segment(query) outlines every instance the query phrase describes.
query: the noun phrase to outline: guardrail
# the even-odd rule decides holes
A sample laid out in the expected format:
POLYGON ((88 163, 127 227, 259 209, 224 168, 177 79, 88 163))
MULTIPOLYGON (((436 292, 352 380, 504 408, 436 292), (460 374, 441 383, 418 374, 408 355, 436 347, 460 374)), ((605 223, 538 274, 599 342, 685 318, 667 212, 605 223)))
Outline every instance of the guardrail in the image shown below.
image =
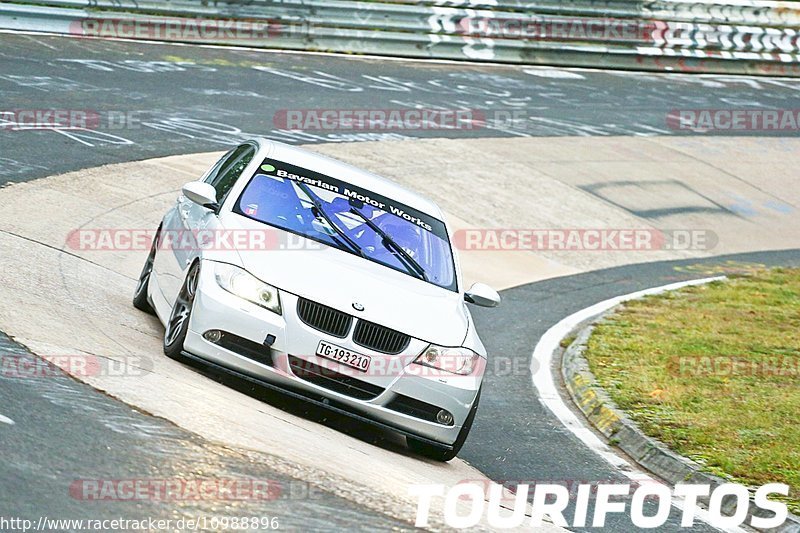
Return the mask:
POLYGON ((714 2, 709 1, 553 0, 417 0, 242 0, 238 1, 160 0, 30 0, 25 4, 0 3, 0 27, 91 36, 227 44, 259 47, 443 59, 666 71, 740 73, 800 76, 800 4, 765 0, 714 2))

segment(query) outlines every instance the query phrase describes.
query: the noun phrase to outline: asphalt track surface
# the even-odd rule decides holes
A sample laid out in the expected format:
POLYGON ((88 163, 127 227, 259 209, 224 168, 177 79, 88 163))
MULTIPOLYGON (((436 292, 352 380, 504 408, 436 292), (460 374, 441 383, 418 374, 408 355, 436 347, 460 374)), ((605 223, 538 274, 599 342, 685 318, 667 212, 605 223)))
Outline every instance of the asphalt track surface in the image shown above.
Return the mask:
MULTIPOLYGON (((491 479, 504 484, 533 483, 554 483, 568 486, 608 482, 627 483, 627 479, 587 448, 538 401, 532 388, 529 367, 531 352, 542 335, 563 318, 600 301, 645 289, 685 280, 740 273, 768 266, 800 266, 800 250, 731 255, 696 260, 647 263, 620 267, 542 281, 502 291, 503 305, 494 312, 480 309, 473 312, 479 331, 491 332, 484 340, 488 351, 503 364, 489 365, 482 402, 470 437, 459 456, 476 466, 491 479)), ((624 515, 609 515, 608 531, 630 531, 636 529, 624 515)), ((679 526, 679 519, 674 509, 670 519, 658 531, 687 531, 679 526)), ((691 531, 714 531, 697 521, 691 531)), ((540 367, 537 371, 549 371, 540 367)))
MULTIPOLYGON (((0 447, 3 457, 1 466, 0 505, 4 518, 21 517, 37 523, 42 516, 52 519, 133 520, 172 520, 170 530, 175 530, 179 521, 206 518, 205 527, 210 530, 216 517, 255 517, 276 518, 281 530, 341 531, 361 522, 378 531, 409 530, 408 525, 376 513, 366 512, 357 504, 331 494, 323 481, 314 486, 275 473, 268 460, 256 453, 243 453, 210 443, 164 420, 142 413, 75 380, 53 367, 52 374, 33 376, 0 374, 0 403, 3 415, 14 421, 14 425, 0 424, 0 447), (181 479, 189 483, 180 492, 170 488, 172 495, 184 494, 186 498, 168 496, 165 488, 162 496, 136 497, 125 484, 109 485, 104 489, 92 484, 97 480, 118 480, 154 482, 152 486, 175 486, 181 479), (191 497, 191 487, 199 480, 213 494, 217 488, 225 488, 215 480, 245 488, 254 487, 260 496, 224 499, 191 497)), ((0 333, 0 346, 7 371, 36 364, 34 355, 0 333), (9 364, 11 356, 19 361, 9 364)), ((46 530, 67 530, 80 528, 53 525, 46 530)))
MULTIPOLYGON (((757 101, 766 107, 792 107, 800 82, 741 78, 644 75, 584 71, 553 78, 509 67, 428 64, 161 45, 1 34, 0 39, 0 99, 3 109, 82 109, 120 112, 136 119, 121 129, 0 131, 0 182, 17 182, 106 163, 221 149, 257 134, 290 142, 305 143, 407 137, 542 135, 636 135, 688 133, 668 129, 665 114, 673 108, 716 108, 757 101), (371 133, 289 132, 276 129, 273 115, 281 109, 330 108, 395 108, 412 106, 484 109, 524 108, 531 120, 498 129, 371 133)), ((275 514, 290 528, 339 529, 356 523, 383 530, 400 525, 323 491, 310 499, 290 480, 273 474, 264 458, 208 444, 166 422, 138 412, 65 376, 54 379, 0 379, 0 412, 17 423, 0 425, 4 461, 0 465, 0 506, 24 517, 116 517, 275 514), (206 502, 89 502, 70 496, 69 487, 76 479, 180 476, 190 472, 218 478, 243 476, 276 480, 284 486, 283 497, 263 505, 246 502, 220 506, 206 502)), ((513 361, 510 367, 491 367, 474 430, 460 456, 499 482, 591 483, 623 480, 621 475, 586 448, 537 401, 527 368, 530 355, 541 333, 568 314, 605 299, 649 287, 764 265, 800 265, 800 252, 794 251, 629 266, 553 279, 503 291, 504 304, 499 310, 473 312, 489 351, 501 361, 513 361)), ((632 527, 626 516, 609 516, 608 531, 631 531, 632 527)), ((231 380, 232 386, 280 405, 280 399, 231 380)), ((2 338, 2 352, 30 358, 32 354, 2 338)), ((678 530, 674 515, 662 531, 678 530)), ((336 417, 322 418, 319 422, 336 425, 336 417)))
MULTIPOLYGON (((672 129, 666 121, 669 111, 683 109, 758 108, 794 108, 800 93, 800 80, 792 79, 589 71, 397 61, 302 54, 288 54, 201 47, 0 33, 0 111, 48 109, 83 110, 99 114, 99 121, 86 131, 53 128, 13 130, 8 117, 0 116, 0 184, 106 164, 177 154, 219 150, 258 134, 297 144, 430 137, 470 137, 693 134, 689 130, 672 129), (487 119, 485 126, 479 121, 470 128, 360 131, 285 130, 275 116, 279 111, 305 109, 411 109, 475 110, 487 119)), ((752 133, 722 130, 723 135, 752 133)), ((782 132, 752 132, 763 136, 782 132)))

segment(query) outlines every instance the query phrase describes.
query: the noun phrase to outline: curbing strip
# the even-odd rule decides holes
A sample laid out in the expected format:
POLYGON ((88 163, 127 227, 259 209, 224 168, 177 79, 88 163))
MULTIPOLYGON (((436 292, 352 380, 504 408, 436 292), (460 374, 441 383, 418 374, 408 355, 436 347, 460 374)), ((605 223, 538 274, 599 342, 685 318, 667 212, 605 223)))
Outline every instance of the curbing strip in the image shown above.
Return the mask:
MULTIPOLYGON (((708 484, 713 489, 729 481, 702 471, 699 464, 670 450, 662 443, 644 434, 632 420, 618 408, 609 395, 597 382, 584 355, 586 344, 595 326, 618 308, 619 305, 578 325, 571 334, 577 334, 566 350, 559 346, 558 351, 563 351, 561 359, 561 373, 566 387, 574 403, 593 427, 608 439, 610 445, 618 447, 642 467, 674 486, 679 483, 708 484)), ((800 518, 790 512, 786 521, 780 527, 768 529, 752 528, 765 533, 800 533, 800 518)), ((756 506, 751 498, 746 522, 748 526, 752 516, 769 518, 773 514, 756 506)), ((727 514, 733 514, 735 500, 730 498, 723 502, 722 510, 727 514)), ((708 497, 698 499, 704 506, 708 504, 708 497)))

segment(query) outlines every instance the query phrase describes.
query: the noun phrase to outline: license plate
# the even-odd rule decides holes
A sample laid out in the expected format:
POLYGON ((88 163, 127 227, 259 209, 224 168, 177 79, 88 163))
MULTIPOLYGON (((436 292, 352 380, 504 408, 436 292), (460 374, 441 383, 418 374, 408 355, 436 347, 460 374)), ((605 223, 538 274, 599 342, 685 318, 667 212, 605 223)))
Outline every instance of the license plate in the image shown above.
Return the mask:
POLYGON ((359 354, 348 349, 331 344, 325 341, 320 341, 316 351, 316 355, 326 358, 351 367, 364 372, 368 370, 371 360, 370 356, 359 354))

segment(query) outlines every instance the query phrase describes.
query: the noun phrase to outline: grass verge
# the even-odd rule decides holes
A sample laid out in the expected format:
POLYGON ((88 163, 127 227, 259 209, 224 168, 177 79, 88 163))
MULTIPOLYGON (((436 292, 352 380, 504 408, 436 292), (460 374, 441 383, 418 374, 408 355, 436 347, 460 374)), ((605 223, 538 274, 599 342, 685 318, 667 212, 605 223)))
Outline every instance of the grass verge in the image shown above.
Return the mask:
POLYGON ((706 471, 749 485, 779 482, 790 485, 789 497, 784 499, 793 513, 800 513, 800 269, 774 269, 707 285, 692 287, 630 302, 597 326, 590 338, 585 353, 593 373, 621 409, 629 415, 645 433, 661 441, 675 451, 700 463, 706 471))

